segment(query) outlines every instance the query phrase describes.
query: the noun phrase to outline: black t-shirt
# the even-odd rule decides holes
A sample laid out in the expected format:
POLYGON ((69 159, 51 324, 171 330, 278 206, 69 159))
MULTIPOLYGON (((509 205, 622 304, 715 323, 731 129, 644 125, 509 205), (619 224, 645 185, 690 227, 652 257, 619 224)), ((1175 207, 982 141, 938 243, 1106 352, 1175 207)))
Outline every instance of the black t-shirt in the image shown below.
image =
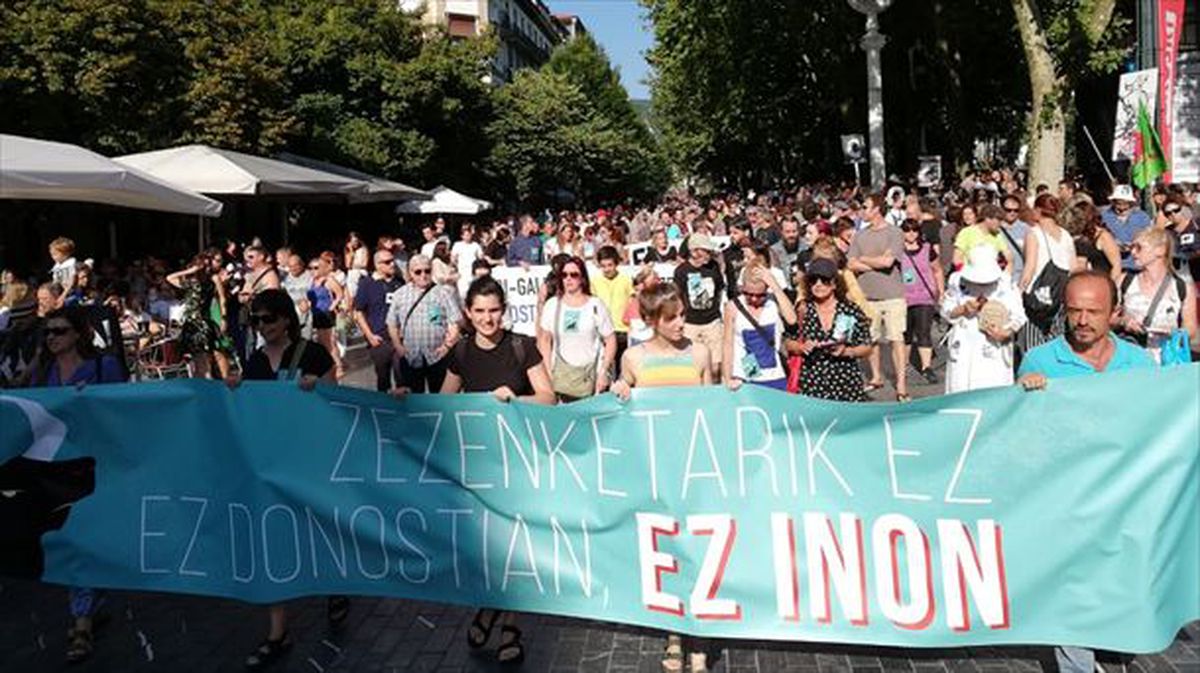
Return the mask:
POLYGON ((642 261, 645 263, 667 263, 675 261, 678 257, 678 253, 674 248, 668 247, 665 252, 659 252, 655 247, 650 247, 642 261))
POLYGON ((745 265, 745 256, 744 251, 741 246, 733 245, 722 252, 725 271, 725 287, 728 298, 733 299, 737 294, 738 282, 741 272, 745 265))
MULTIPOLYGON (((935 217, 934 219, 926 220, 921 223, 921 238, 926 242, 932 245, 940 245, 941 241, 941 231, 943 223, 935 217)), ((943 251, 945 254, 947 251, 943 251)))
POLYGON ((374 334, 386 338, 387 333, 386 316, 398 290, 405 284, 400 277, 394 277, 389 281, 385 281, 371 277, 360 280, 356 296, 354 300, 354 308, 364 313, 368 324, 374 334))
POLYGON ((502 386, 508 386, 518 397, 535 393, 526 371, 542 362, 542 357, 533 338, 506 331, 498 344, 491 350, 482 349, 476 343, 474 337, 468 336, 453 349, 448 360, 448 370, 462 379, 462 392, 491 392, 502 386))
POLYGON ((716 261, 711 261, 702 267, 695 267, 689 261, 678 265, 674 273, 674 279, 684 302, 685 323, 696 325, 708 324, 721 318, 720 296, 726 286, 716 261))
MULTIPOLYGON (((334 366, 333 360, 325 347, 318 343, 310 340, 306 344, 296 367, 302 375, 311 375, 319 378, 325 376, 334 366)), ((269 360, 263 349, 259 348, 251 355, 243 372, 243 378, 247 380, 278 380, 279 371, 272 370, 269 360)), ((293 343, 284 352, 280 362, 280 369, 288 369, 293 360, 295 348, 298 344, 293 343)))

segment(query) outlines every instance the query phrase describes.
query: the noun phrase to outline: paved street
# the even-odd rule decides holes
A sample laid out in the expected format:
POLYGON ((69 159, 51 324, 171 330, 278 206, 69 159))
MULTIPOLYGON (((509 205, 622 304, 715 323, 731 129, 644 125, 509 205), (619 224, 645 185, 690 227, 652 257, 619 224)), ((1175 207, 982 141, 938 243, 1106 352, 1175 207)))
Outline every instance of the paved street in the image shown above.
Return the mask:
MULTIPOLYGON (((465 646, 465 634, 473 611, 459 607, 385 599, 355 598, 349 620, 337 634, 328 632, 323 598, 293 601, 295 647, 274 670, 313 673, 368 673, 498 671, 489 649, 475 654, 465 646)), ((261 638, 266 626, 265 610, 231 601, 182 596, 113 591, 104 610, 107 620, 99 629, 94 660, 68 670, 104 672, 113 671, 232 672, 242 670, 242 660, 261 638)), ((724 673, 1018 673, 1056 670, 1050 648, 1023 647, 915 650, 741 641, 709 642, 713 672, 724 673)), ((523 618, 528 657, 522 671, 537 672, 657 673, 663 644, 661 633, 616 625, 543 616, 523 618)), ((66 590, 28 582, 0 580, 0 673, 26 673, 65 670, 66 590)), ((1200 621, 1189 625, 1166 652, 1127 660, 1128 670, 1140 673, 1200 673, 1200 621)), ((372 386, 374 376, 363 367, 361 353, 352 353, 350 385, 372 386)), ((913 386, 915 396, 940 393, 940 386, 913 386)), ((1114 655, 1104 665, 1108 673, 1121 669, 1122 661, 1114 655)))

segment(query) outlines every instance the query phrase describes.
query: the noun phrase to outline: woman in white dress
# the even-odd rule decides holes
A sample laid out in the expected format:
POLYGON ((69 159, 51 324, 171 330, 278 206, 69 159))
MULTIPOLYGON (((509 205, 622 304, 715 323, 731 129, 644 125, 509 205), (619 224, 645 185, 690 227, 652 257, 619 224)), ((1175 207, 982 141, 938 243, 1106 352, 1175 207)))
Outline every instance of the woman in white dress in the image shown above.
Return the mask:
POLYGON ((950 323, 946 392, 952 393, 1013 384, 1013 337, 1026 322, 1021 294, 999 266, 995 249, 984 244, 969 250, 964 268, 950 276, 940 307, 942 316, 950 323))

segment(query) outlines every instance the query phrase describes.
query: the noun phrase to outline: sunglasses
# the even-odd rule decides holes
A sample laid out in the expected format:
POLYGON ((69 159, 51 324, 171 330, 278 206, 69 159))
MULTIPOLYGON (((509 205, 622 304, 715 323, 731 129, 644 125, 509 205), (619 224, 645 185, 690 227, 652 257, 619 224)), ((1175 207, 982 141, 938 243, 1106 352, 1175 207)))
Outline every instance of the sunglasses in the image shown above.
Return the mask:
POLYGON ((577 271, 564 271, 561 275, 565 278, 582 278, 582 274, 577 271))
POLYGON ((833 285, 834 283, 833 279, 821 276, 810 276, 811 282, 813 285, 822 284, 829 285, 833 285))
POLYGON ((1019 213, 1021 209, 1017 208, 1007 208, 1007 207, 1003 210, 1007 213, 1019 213))
POLYGON ((768 295, 765 293, 757 293, 747 292, 743 291, 742 294, 749 299, 765 299, 768 295))
POLYGON ((377 265, 381 264, 385 265, 394 263, 394 258, 382 258, 375 261, 377 265))
POLYGON ((250 325, 266 325, 273 324, 279 320, 279 316, 271 314, 252 314, 249 318, 250 325))
POLYGON ((73 330, 69 327, 47 327, 45 331, 46 336, 53 336, 57 337, 66 335, 73 330))
POLYGON ((905 232, 917 232, 921 231, 921 226, 903 226, 902 229, 905 232))
POLYGON ((317 265, 311 265, 307 267, 310 270, 319 270, 321 266, 317 265))
POLYGON ((416 268, 414 269, 410 269, 410 274, 416 276, 427 275, 432 271, 428 268, 416 268))
POLYGON ((1164 214, 1168 216, 1172 216, 1180 212, 1182 209, 1178 207, 1173 208, 1164 208, 1163 210, 1164 214))

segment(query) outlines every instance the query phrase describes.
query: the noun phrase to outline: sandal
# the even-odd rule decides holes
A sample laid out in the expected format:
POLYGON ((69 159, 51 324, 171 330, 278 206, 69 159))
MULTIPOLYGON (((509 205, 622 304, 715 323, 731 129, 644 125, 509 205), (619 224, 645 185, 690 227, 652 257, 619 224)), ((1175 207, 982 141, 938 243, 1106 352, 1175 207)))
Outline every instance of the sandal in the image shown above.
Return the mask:
POLYGON ((289 634, 285 632, 279 640, 266 639, 245 659, 245 669, 250 670, 263 670, 279 659, 291 648, 292 644, 289 634))
POLYGON ((682 640, 680 636, 672 634, 668 636, 667 644, 664 650, 664 657, 661 663, 662 673, 683 673, 684 654, 682 640))
POLYGON ((348 597, 339 595, 340 596, 329 596, 327 602, 327 618, 330 628, 337 629, 343 626, 348 617, 350 608, 350 601, 348 597))
POLYGON ((691 673, 709 673, 709 669, 707 665, 707 658, 706 653, 699 653, 693 652, 691 655, 691 673))
POLYGON ((92 628, 71 628, 68 632, 67 639, 68 641, 66 653, 66 658, 69 664, 73 664, 80 663, 90 658, 94 650, 94 636, 92 628))
POLYGON ((912 401, 911 396, 907 393, 896 393, 896 401, 900 403, 908 403, 912 401))
POLYGON ((475 613, 467 634, 467 643, 473 649, 482 648, 489 640, 492 632, 501 615, 501 611, 482 608, 475 613), (486 615, 490 615, 490 619, 485 619, 486 615))
POLYGON ((865 393, 869 393, 884 387, 885 383, 881 381, 879 382, 872 382, 864 383, 863 390, 865 393))
POLYGON ((501 643, 496 652, 496 659, 501 665, 512 666, 520 665, 525 660, 525 651, 521 641, 522 633, 518 627, 504 624, 501 628, 501 643))

